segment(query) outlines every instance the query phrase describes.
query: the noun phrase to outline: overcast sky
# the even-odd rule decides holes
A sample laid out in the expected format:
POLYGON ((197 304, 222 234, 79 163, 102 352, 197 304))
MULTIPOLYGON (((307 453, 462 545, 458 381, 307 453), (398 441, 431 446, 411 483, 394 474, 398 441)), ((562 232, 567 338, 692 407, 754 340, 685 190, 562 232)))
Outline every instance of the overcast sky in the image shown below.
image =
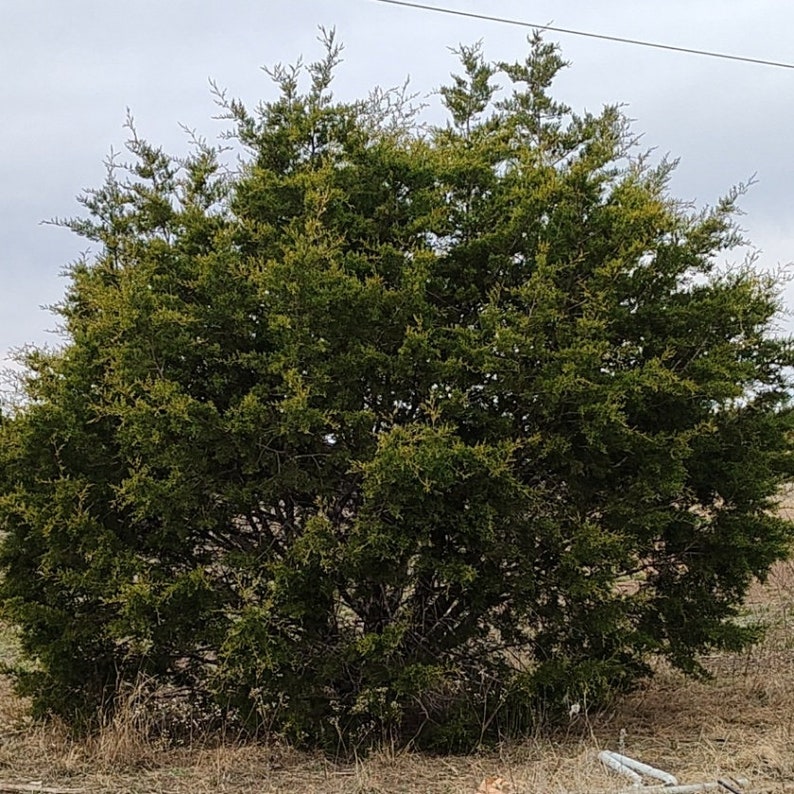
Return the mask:
MULTIPOLYGON (((180 121, 212 139, 222 131, 207 83, 209 78, 251 104, 274 93, 260 66, 318 56, 317 26, 335 27, 345 45, 344 62, 336 75, 335 92, 342 98, 359 97, 375 85, 394 86, 410 75, 413 89, 426 94, 444 83, 456 64, 447 47, 483 40, 488 57, 501 60, 521 59, 526 51, 526 29, 385 5, 367 0, 0 0, 0 335, 0 358, 23 344, 58 344, 54 318, 40 307, 57 302, 67 287, 62 271, 88 244, 62 229, 39 224, 43 219, 80 214, 75 197, 83 188, 101 184, 105 155, 123 147, 126 107, 133 113, 140 135, 178 155, 187 149, 180 121)), ((760 266, 769 269, 794 261, 794 70, 717 60, 559 34, 548 34, 572 65, 558 81, 555 96, 578 110, 597 110, 606 103, 624 103, 644 144, 681 159, 672 187, 678 198, 709 204, 735 184, 756 175, 757 183, 742 202, 746 234, 761 251, 760 266)), ((641 0, 427 0, 431 4, 568 28, 794 63, 794 2, 785 0, 668 0, 664 3, 641 0)), ((787 289, 787 302, 794 306, 794 288, 787 289)))

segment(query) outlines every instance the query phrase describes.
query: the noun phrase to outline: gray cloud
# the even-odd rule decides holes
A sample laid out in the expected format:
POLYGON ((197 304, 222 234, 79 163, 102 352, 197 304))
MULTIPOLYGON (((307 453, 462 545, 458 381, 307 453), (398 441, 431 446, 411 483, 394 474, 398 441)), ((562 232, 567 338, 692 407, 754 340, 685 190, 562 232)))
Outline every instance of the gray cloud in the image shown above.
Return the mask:
MULTIPOLYGON (((180 121, 211 137, 220 131, 206 78, 210 77, 252 104, 270 90, 260 65, 316 55, 317 25, 336 26, 347 47, 335 88, 341 97, 356 97, 376 84, 396 85, 410 73, 416 90, 426 93, 443 83, 455 64, 446 47, 483 38, 489 56, 506 60, 523 56, 527 30, 385 6, 368 0, 293 0, 289 3, 203 0, 104 2, 89 0, 5 0, 0 7, 0 99, 3 111, 0 143, 0 353, 28 342, 58 342, 46 333, 56 321, 37 307, 57 301, 66 286, 59 274, 86 244, 62 230, 38 225, 43 218, 80 213, 74 194, 103 180, 102 160, 111 148, 123 145, 125 107, 131 107, 142 135, 174 152, 185 148, 180 121)), ((623 102, 645 144, 682 159, 672 185, 677 195, 703 203, 712 202, 733 184, 756 174, 759 181, 743 202, 747 234, 763 252, 762 267, 794 259, 794 160, 790 153, 794 106, 790 101, 794 72, 711 60, 565 36, 549 37, 558 40, 573 66, 559 79, 558 94, 577 109, 596 109, 605 103, 623 102)), ((753 4, 712 0, 686 0, 653 5, 621 0, 526 3, 505 0, 488 5, 488 12, 568 27, 782 60, 794 60, 788 36, 794 24, 794 5, 765 0, 753 4)), ((444 1, 464 10, 482 11, 476 0, 444 1)))

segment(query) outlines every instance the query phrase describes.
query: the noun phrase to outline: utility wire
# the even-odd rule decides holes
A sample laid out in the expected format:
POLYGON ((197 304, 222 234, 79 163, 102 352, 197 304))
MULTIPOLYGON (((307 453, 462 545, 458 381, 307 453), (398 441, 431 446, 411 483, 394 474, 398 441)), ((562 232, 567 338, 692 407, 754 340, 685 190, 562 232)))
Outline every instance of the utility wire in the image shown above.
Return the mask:
POLYGON ((717 52, 670 45, 634 39, 563 28, 550 25, 537 24, 515 19, 494 16, 410 2, 403 0, 373 0, 381 3, 469 18, 549 31, 572 35, 684 53, 788 69, 794 69, 794 64, 741 56, 717 52))

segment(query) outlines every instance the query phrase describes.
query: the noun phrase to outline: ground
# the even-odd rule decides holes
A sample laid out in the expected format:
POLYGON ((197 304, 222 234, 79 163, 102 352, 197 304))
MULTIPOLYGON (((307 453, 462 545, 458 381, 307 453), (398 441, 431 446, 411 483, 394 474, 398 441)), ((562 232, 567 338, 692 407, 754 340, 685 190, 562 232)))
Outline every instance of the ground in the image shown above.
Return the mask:
POLYGON ((384 749, 357 763, 342 763, 317 755, 301 753, 281 745, 255 746, 235 741, 175 748, 143 742, 132 721, 121 719, 94 738, 76 741, 56 725, 34 725, 25 715, 24 704, 14 697, 7 682, 0 680, 0 779, 17 783, 41 782, 46 787, 83 790, 88 794, 146 794, 150 792, 210 794, 473 794, 487 776, 500 776, 506 782, 485 792, 572 794, 625 789, 628 783, 604 770, 596 757, 600 749, 619 749, 622 737, 624 753, 675 774, 681 783, 697 783, 729 775, 749 778, 752 792, 794 791, 794 561, 777 564, 766 583, 754 586, 747 601, 748 612, 762 615, 770 627, 762 644, 741 655, 717 655, 702 660, 714 677, 707 681, 691 681, 663 666, 650 684, 609 711, 594 717, 581 712, 564 731, 470 756, 434 757, 384 749))

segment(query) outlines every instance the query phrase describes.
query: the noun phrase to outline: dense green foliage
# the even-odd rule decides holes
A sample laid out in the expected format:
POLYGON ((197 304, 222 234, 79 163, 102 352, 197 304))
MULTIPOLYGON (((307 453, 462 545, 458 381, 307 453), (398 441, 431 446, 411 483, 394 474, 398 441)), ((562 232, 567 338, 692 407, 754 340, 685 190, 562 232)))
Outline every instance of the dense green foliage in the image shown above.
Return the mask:
POLYGON ((3 613, 18 626, 29 661, 18 680, 39 710, 89 722, 125 684, 143 674, 254 729, 274 729, 307 743, 358 745, 387 736, 442 747, 518 730, 577 701, 589 707, 639 680, 654 654, 697 673, 697 654, 711 648, 741 648, 753 639, 754 629, 736 620, 746 587, 786 553, 793 527, 770 512, 780 485, 792 476, 787 373, 792 346, 775 335, 777 284, 749 267, 719 268, 718 252, 737 246, 733 196, 697 213, 669 197, 667 163, 649 167, 617 108, 578 117, 547 93, 562 63, 554 47, 535 37, 523 64, 488 64, 477 47, 461 49, 463 73, 441 92, 450 120, 441 127, 420 126, 400 93, 378 91, 361 103, 337 103, 328 90, 339 50, 327 40, 327 58, 307 68, 309 88, 301 92, 302 70, 274 69, 279 95, 253 112, 219 93, 241 160, 229 171, 224 152, 198 139, 190 157, 174 159, 131 133, 131 166, 110 165, 107 183, 83 196, 88 217, 66 223, 99 249, 72 267, 69 291, 58 310, 66 337, 61 350, 27 352, 23 397, 0 425, 3 613))

